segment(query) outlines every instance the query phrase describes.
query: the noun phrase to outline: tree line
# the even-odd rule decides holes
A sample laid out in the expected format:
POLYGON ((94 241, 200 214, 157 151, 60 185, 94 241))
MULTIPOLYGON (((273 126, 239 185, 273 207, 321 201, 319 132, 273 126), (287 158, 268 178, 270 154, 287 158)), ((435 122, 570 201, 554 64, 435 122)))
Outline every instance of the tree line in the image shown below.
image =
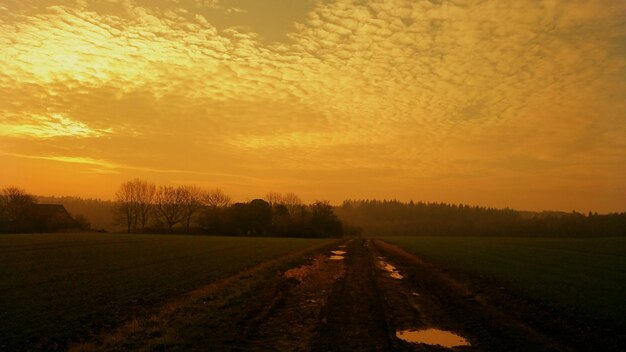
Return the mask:
POLYGON ((533 236, 556 237, 583 237, 626 236, 626 213, 599 214, 595 213, 583 214, 576 212, 567 213, 559 212, 522 212, 507 208, 499 209, 459 204, 412 202, 407 203, 394 200, 348 200, 334 210, 344 224, 356 224, 361 227, 366 235, 379 236, 417 236, 421 235, 442 236, 533 236))
POLYGON ((70 224, 73 231, 89 229, 91 222, 96 224, 95 229, 136 233, 146 232, 195 233, 218 235, 312 237, 358 236, 363 233, 372 236, 400 235, 469 236, 533 236, 556 237, 626 236, 626 213, 599 214, 595 213, 531 212, 441 203, 409 202, 405 203, 394 200, 346 200, 341 206, 332 207, 326 201, 305 205, 295 193, 268 193, 265 197, 247 202, 233 203, 230 197, 219 189, 205 190, 192 185, 180 186, 158 186, 138 179, 121 184, 113 201, 107 201, 69 197, 36 197, 14 187, 0 188, 0 233, 46 232, 68 230, 70 224), (41 203, 63 204, 70 213, 75 223, 69 223, 67 217, 60 219, 41 203), (109 227, 113 222, 119 225, 109 227))
POLYGON ((319 201, 306 206, 298 196, 292 193, 283 194, 274 192, 266 195, 265 199, 255 199, 249 202, 232 203, 231 198, 219 189, 205 190, 193 185, 171 186, 158 186, 144 180, 135 179, 121 184, 115 195, 114 209, 115 219, 125 226, 127 233, 155 232, 166 231, 170 233, 199 233, 221 235, 306 237, 341 237, 344 232, 343 225, 334 213, 332 206, 327 202, 319 201))

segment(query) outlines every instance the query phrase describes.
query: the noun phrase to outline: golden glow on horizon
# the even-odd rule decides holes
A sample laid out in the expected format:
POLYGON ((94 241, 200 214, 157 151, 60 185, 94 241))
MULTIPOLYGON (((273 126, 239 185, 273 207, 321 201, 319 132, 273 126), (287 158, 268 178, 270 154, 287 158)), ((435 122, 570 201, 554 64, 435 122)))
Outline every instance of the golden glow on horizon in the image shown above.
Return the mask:
POLYGON ((308 201, 320 198, 337 202, 345 198, 390 198, 458 202, 529 209, 626 211, 626 32, 626 3, 616 0, 484 1, 479 3, 451 0, 291 1, 287 7, 282 0, 107 0, 27 0, 0 4, 0 95, 0 185, 15 184, 35 193, 111 197, 119 182, 139 176, 160 183, 193 183, 208 187, 220 187, 239 199, 257 197, 269 191, 294 191, 308 201))

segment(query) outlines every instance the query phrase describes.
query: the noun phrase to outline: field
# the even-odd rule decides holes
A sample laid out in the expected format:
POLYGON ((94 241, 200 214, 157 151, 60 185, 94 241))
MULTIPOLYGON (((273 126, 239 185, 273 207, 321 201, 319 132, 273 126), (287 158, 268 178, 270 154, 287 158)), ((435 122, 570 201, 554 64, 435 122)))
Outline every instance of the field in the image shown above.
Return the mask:
POLYGON ((624 351, 624 296, 626 240, 621 238, 585 239, 392 237, 381 239, 310 240, 304 239, 152 235, 54 234, 2 236, 0 245, 0 350, 17 351, 35 350, 84 352, 105 351, 373 351, 440 351, 445 350, 411 336, 417 330, 453 334, 457 351, 624 351))
POLYGON ((478 274, 488 278, 493 278, 531 296, 544 300, 555 305, 560 309, 578 315, 584 315, 599 319, 616 320, 626 324, 626 238, 563 239, 459 237, 392 237, 385 240, 455 269, 478 274))
POLYGON ((207 283, 227 276, 258 263, 296 251, 330 242, 328 240, 145 235, 75 234, 34 234, 30 235, 4 235, 0 237, 0 336, 0 350, 10 350, 29 345, 50 347, 119 323, 144 307, 150 307, 163 300, 192 290, 207 283))

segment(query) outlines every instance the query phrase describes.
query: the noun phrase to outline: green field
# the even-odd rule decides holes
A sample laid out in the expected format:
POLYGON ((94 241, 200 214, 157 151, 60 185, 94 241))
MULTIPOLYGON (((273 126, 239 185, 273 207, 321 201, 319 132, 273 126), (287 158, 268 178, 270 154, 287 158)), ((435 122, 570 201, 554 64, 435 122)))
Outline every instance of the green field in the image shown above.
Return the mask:
POLYGON ((544 298, 559 308, 577 314, 583 314, 596 318, 617 321, 623 324, 626 320, 626 238, 562 239, 469 237, 384 237, 386 241, 399 245, 410 251, 451 267, 475 273, 485 277, 498 279, 533 297, 544 298))
POLYGON ((253 238, 154 235, 56 234, 0 235, 0 344, 0 349, 33 344, 44 339, 47 343, 67 340, 77 335, 95 333, 103 327, 111 327, 134 314, 138 308, 151 306, 176 295, 187 292, 214 280, 231 275, 254 264, 292 252, 333 241, 318 239, 253 238))

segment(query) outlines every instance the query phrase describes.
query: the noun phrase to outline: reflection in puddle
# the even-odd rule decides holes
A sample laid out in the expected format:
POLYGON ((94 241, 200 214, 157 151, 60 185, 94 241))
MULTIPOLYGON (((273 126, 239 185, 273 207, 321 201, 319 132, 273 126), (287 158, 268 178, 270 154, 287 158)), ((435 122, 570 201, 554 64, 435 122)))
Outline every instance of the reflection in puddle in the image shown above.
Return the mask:
POLYGON ((403 279, 403 277, 396 268, 392 265, 380 259, 379 263, 382 269, 388 272, 390 276, 391 277, 395 279, 403 279))
POLYGON ((437 345, 445 347, 469 346, 471 344, 464 338, 451 332, 432 328, 421 330, 405 330, 396 332, 397 337, 405 341, 413 343, 421 343, 431 345, 437 345))
POLYGON ((335 250, 330 252, 334 255, 329 256, 329 259, 334 260, 342 260, 344 259, 344 255, 348 252, 341 250, 335 250))

